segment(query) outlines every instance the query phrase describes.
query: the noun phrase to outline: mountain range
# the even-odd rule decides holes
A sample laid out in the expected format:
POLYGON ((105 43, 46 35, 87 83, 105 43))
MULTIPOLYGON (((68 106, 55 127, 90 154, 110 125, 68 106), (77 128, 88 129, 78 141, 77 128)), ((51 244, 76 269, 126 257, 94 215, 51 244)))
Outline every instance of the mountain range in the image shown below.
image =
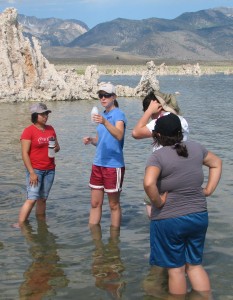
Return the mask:
POLYGON ((222 7, 218 8, 184 13, 174 19, 148 18, 150 19, 136 20, 124 19, 120 18, 107 22, 99 24, 90 30, 84 22, 77 20, 63 20, 54 18, 42 19, 20 15, 18 17, 19 23, 23 24, 24 34, 30 38, 33 34, 40 40, 44 54, 48 57, 64 59, 75 58, 84 59, 93 57, 97 60, 111 57, 116 60, 137 58, 145 58, 157 60, 214 61, 225 61, 233 59, 233 8, 222 7))
POLYGON ((64 46, 68 44, 81 35, 85 33, 89 30, 88 26, 84 22, 77 20, 65 20, 54 18, 50 18, 40 19, 35 17, 27 16, 20 14, 18 16, 18 21, 23 27, 23 31, 24 35, 29 37, 34 36, 41 42, 42 47, 59 46, 64 46))

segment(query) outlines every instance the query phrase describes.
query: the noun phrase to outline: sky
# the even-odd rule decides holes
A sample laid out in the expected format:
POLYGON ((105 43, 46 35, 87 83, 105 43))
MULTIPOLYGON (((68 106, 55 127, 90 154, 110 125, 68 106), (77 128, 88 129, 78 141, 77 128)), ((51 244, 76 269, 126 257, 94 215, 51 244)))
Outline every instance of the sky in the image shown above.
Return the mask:
POLYGON ((34 16, 38 18, 48 18, 52 17, 64 19, 75 19, 84 22, 90 29, 99 24, 104 22, 111 21, 117 18, 123 18, 133 20, 140 20, 153 17, 157 18, 172 19, 177 17, 185 12, 194 12, 205 9, 220 7, 229 7, 233 8, 233 0, 0 0, 0 13, 9 7, 13 7, 17 9, 19 14, 23 14, 27 16, 34 16))

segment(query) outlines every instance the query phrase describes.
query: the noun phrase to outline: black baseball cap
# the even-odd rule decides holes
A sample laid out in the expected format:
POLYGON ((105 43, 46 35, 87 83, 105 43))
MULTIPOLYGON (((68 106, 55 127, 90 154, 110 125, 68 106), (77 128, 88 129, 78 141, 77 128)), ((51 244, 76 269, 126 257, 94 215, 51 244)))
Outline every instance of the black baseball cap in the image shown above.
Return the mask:
POLYGON ((182 132, 181 122, 178 116, 172 113, 168 113, 170 114, 161 117, 157 120, 155 125, 154 132, 160 133, 161 135, 166 136, 172 137, 177 135, 177 134, 182 132))

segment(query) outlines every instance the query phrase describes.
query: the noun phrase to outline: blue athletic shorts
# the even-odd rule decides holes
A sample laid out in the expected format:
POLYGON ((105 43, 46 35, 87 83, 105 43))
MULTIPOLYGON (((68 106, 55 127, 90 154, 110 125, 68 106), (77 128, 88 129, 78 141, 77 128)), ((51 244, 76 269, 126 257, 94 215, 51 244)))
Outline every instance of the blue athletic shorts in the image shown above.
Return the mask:
POLYGON ((168 268, 178 268, 188 263, 194 265, 198 265, 202 263, 202 258, 206 233, 208 226, 208 212, 201 212, 175 218, 156 220, 152 220, 150 224, 150 245, 151 249, 150 258, 150 264, 168 268))
POLYGON ((27 199, 32 200, 44 199, 46 200, 47 199, 54 180, 55 175, 55 171, 54 169, 50 170, 42 170, 34 169, 35 172, 38 176, 38 185, 36 186, 31 186, 30 183, 30 175, 28 171, 26 171, 26 179, 27 195, 27 199))

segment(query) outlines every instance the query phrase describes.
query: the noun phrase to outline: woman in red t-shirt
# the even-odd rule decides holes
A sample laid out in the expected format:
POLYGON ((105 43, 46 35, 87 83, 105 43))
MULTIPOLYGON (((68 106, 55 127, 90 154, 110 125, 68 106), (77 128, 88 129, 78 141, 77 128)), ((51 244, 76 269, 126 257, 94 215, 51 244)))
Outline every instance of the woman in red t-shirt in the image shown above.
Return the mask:
POLYGON ((33 124, 23 130, 21 137, 22 157, 26 170, 27 198, 19 213, 19 226, 27 220, 36 202, 36 215, 45 215, 46 205, 46 201, 53 183, 55 172, 55 162, 54 155, 49 155, 54 157, 49 157, 48 148, 49 141, 53 141, 54 145, 54 153, 58 152, 60 149, 54 128, 50 125, 46 125, 50 111, 52 110, 48 110, 46 105, 42 103, 37 103, 32 105, 30 109, 31 115, 31 120, 33 124))

